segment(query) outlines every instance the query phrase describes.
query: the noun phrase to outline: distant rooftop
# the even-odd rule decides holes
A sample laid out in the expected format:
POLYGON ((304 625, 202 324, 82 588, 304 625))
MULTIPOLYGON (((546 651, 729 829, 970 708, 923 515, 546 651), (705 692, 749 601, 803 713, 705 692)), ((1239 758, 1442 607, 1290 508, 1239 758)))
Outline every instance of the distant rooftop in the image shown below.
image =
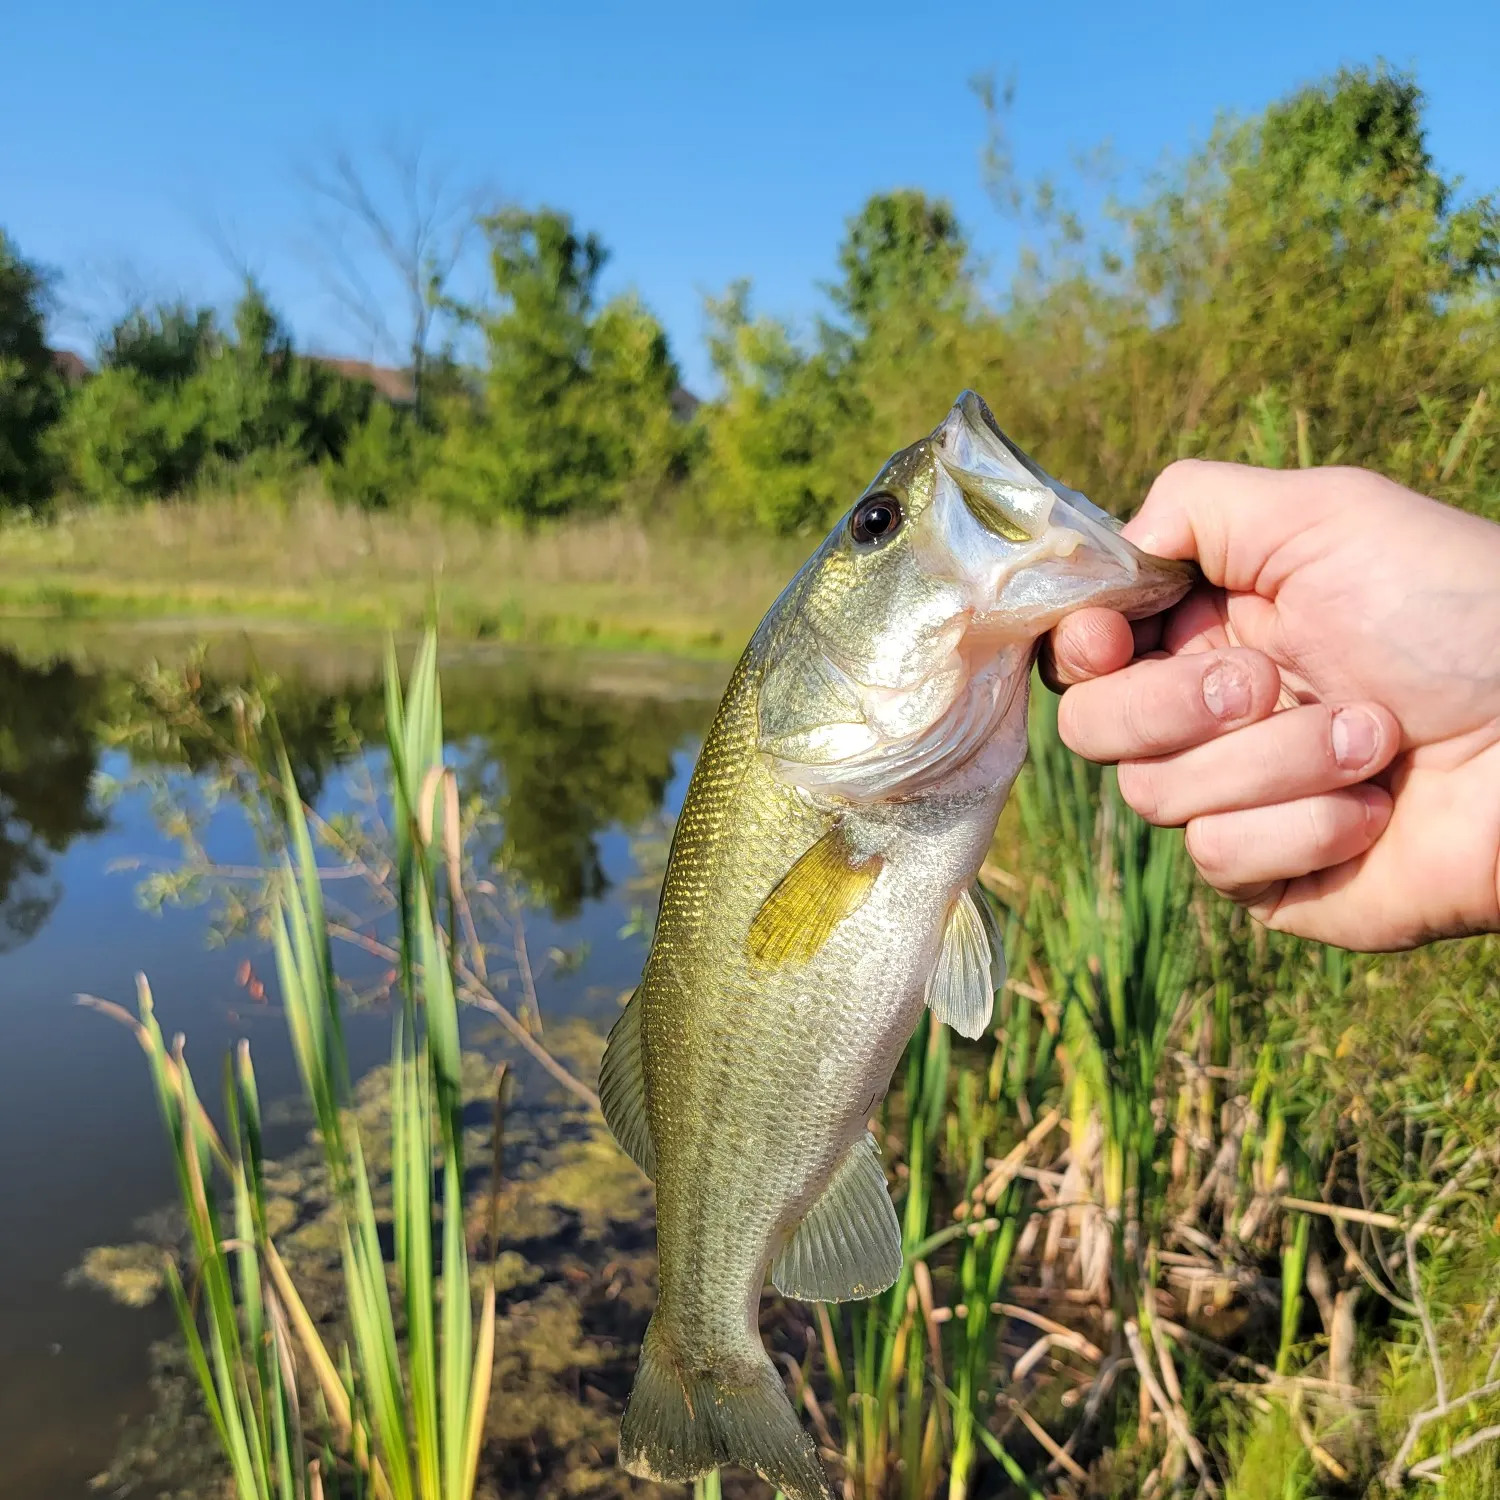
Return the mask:
POLYGON ((83 357, 71 350, 49 350, 54 369, 69 386, 78 385, 92 373, 91 367, 83 357))
POLYGON ((355 359, 315 355, 307 355, 309 362, 336 373, 349 380, 367 383, 393 405, 408 406, 415 403, 415 386, 410 372, 355 359))

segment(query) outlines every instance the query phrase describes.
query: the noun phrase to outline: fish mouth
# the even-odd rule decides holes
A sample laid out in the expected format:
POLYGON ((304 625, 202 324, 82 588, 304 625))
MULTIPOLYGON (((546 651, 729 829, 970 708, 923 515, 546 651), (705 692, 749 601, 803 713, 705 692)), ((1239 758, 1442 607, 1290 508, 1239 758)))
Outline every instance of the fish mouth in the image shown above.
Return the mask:
POLYGON ((1129 618, 1142 618, 1170 607, 1186 594, 1200 575, 1192 563, 1154 557, 1120 536, 1120 523, 1081 494, 1052 478, 1001 430, 983 399, 966 390, 928 441, 947 498, 946 543, 976 587, 976 617, 993 617, 996 625, 1025 623, 1039 635, 1073 610, 1090 604, 1118 610, 1129 618))

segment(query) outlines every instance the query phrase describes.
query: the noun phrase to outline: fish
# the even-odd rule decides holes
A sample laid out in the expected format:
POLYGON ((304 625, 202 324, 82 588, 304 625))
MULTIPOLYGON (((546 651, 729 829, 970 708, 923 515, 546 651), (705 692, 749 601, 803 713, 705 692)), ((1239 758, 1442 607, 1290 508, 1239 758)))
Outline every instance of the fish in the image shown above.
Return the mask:
POLYGON ((757 1314, 767 1274, 783 1297, 829 1302, 870 1297, 890 1287, 902 1270, 902 1233, 869 1121, 924 1010, 968 1039, 987 1031, 1004 953, 976 877, 1025 754, 1028 687, 1037 640, 1071 610, 1099 604, 1138 618, 1175 604, 1194 581, 1190 564, 1149 557, 1123 538, 1111 516, 1047 474, 1003 433, 981 397, 966 390, 936 430, 893 456, 773 603, 738 662, 697 760, 672 843, 653 940, 640 982, 611 1031, 600 1071, 601 1108, 618 1143, 656 1184, 659 1293, 621 1425, 619 1461, 632 1475, 684 1482, 725 1463, 750 1468, 792 1500, 829 1500, 829 1478, 758 1335, 757 1314))

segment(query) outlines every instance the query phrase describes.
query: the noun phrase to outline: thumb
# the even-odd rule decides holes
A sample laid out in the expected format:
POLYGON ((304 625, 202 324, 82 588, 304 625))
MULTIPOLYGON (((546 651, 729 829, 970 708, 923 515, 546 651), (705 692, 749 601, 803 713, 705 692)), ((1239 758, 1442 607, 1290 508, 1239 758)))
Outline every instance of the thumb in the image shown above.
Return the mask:
POLYGON ((1244 465, 1200 460, 1180 460, 1167 467, 1156 479, 1139 513, 1125 526, 1125 535, 1144 550, 1166 558, 1195 560, 1211 583, 1236 592, 1253 592, 1267 563, 1279 548, 1325 514, 1336 501, 1327 471, 1262 469, 1244 465))

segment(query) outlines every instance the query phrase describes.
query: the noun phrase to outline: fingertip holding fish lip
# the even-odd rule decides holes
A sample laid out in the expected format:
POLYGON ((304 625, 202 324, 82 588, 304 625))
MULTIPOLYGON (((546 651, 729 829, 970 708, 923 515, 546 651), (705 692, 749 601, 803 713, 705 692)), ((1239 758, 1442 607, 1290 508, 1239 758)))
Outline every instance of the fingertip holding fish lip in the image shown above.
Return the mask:
POLYGON ((1346 705, 1335 710, 1330 717, 1329 730, 1331 751, 1336 765, 1346 771, 1358 771, 1375 763, 1382 746, 1382 727, 1374 714, 1362 705, 1346 705))

